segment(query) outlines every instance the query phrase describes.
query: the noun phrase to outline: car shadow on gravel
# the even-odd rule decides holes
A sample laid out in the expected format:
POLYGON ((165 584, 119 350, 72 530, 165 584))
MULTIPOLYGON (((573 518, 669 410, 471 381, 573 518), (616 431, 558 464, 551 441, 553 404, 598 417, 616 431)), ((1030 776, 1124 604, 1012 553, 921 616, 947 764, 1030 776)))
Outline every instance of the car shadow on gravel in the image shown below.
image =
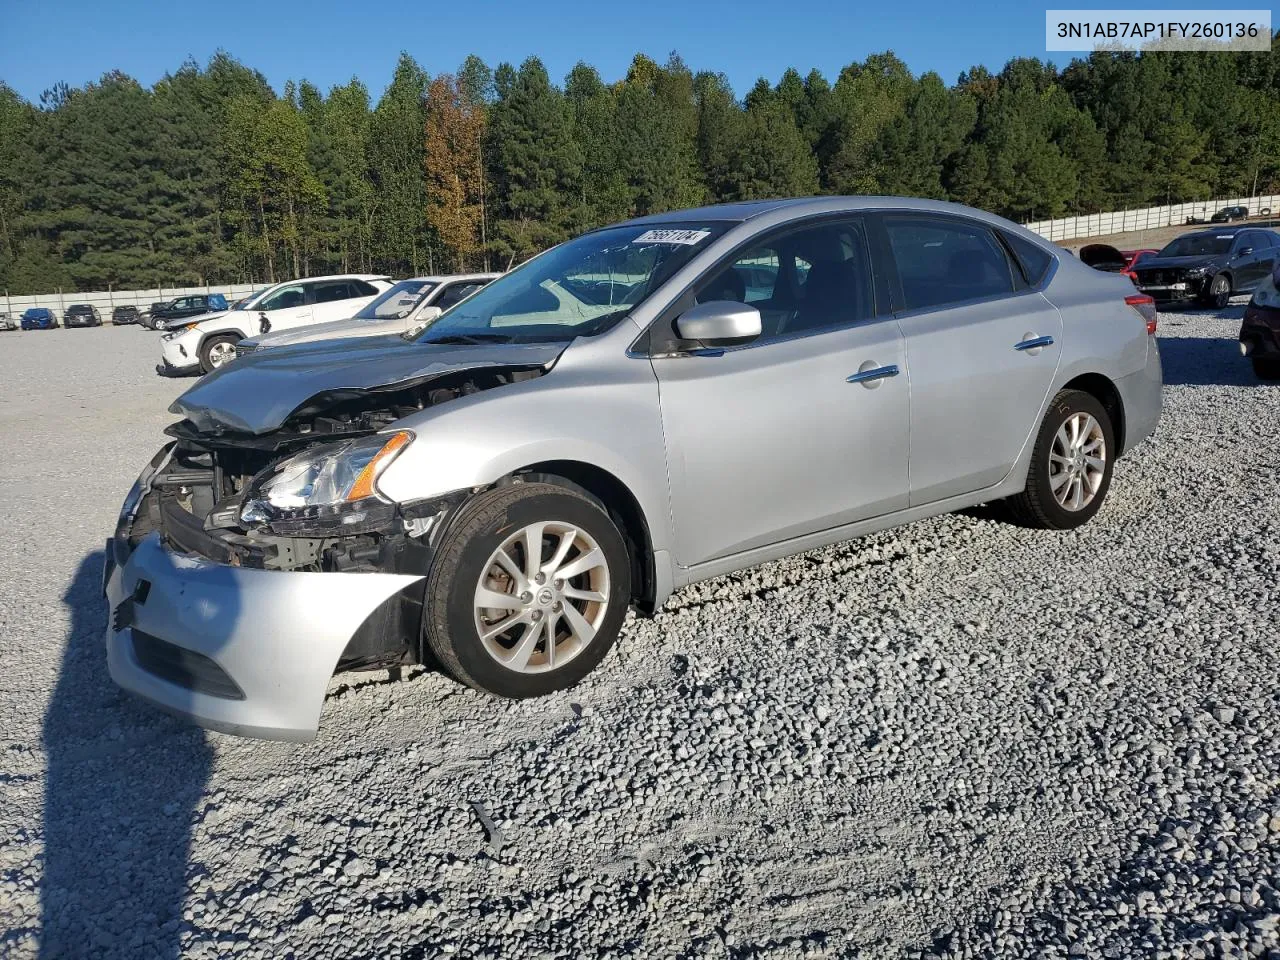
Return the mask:
POLYGON ((1240 354, 1237 339, 1168 336, 1158 339, 1165 385, 1218 386, 1265 386, 1254 374, 1249 361, 1240 354))
POLYGON ((202 732, 136 702, 117 689, 108 676, 104 641, 106 610, 100 587, 104 554, 98 550, 84 558, 63 597, 71 617, 61 667, 44 722, 43 738, 48 767, 44 800, 44 867, 41 891, 40 957, 178 957, 193 815, 212 769, 212 751, 202 732))

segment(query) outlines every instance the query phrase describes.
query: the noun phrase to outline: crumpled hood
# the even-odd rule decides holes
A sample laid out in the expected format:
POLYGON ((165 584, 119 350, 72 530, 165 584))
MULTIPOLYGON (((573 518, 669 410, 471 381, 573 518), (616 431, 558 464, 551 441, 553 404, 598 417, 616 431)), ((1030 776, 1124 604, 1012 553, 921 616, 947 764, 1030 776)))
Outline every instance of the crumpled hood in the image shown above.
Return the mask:
POLYGON ((170 405, 170 412, 183 416, 202 432, 217 433, 225 431, 262 434, 278 429, 292 413, 320 394, 348 395, 401 388, 463 370, 496 367, 547 367, 557 359, 567 343, 454 345, 422 344, 397 335, 320 341, 251 353, 205 376, 170 405))
POLYGON ((360 320, 350 318, 304 326, 255 336, 248 340, 261 348, 274 348, 322 340, 329 340, 347 337, 364 337, 400 333, 409 327, 404 319, 360 320))
POLYGON ((160 321, 160 330, 171 331, 195 323, 222 318, 228 314, 230 310, 222 310, 179 318, 167 319, 160 321))

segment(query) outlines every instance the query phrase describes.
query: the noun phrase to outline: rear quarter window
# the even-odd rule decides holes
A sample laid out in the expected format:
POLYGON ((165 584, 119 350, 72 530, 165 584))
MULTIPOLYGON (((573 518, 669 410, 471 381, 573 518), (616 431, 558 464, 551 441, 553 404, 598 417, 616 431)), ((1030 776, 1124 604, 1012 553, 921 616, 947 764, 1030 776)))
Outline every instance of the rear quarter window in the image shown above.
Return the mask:
POLYGON ((1002 236, 1011 250, 1028 286, 1033 287, 1038 286, 1044 279, 1053 261, 1052 255, 1036 244, 1012 233, 1002 232, 1002 236))

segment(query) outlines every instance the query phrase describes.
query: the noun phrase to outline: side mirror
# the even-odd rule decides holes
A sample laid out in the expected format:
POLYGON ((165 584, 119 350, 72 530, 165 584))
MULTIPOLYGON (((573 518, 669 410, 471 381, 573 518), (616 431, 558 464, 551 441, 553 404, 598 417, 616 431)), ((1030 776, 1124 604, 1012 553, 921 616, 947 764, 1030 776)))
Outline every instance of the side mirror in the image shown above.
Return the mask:
POLYGON ((755 306, 735 301, 716 300, 695 305, 680 316, 675 323, 676 331, 681 339, 697 341, 709 346, 745 342, 760 336, 762 327, 760 311, 755 306))
POLYGON ((422 309, 415 319, 415 323, 424 325, 434 320, 442 314, 443 310, 437 306, 429 306, 422 309))
POLYGON ((271 329, 271 324, 265 312, 259 312, 259 330, 260 334, 267 334, 271 329))
POLYGON ((1235 256, 1242 257, 1253 253, 1253 247, 1249 246, 1245 246, 1240 249, 1235 256))

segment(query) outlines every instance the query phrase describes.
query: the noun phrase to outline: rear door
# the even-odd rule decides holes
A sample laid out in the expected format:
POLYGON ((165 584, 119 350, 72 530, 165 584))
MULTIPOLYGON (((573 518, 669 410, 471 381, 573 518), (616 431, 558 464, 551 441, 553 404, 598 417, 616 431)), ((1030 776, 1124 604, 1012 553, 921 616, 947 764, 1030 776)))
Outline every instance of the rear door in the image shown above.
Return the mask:
POLYGON ((311 322, 322 322, 350 318, 369 302, 380 292, 377 288, 363 280, 348 277, 314 282, 310 284, 313 302, 313 318, 311 322))
POLYGON ((1058 310, 1029 282, 990 226, 962 217, 904 212, 882 214, 875 218, 890 280, 895 313, 903 333, 911 394, 910 443, 911 507, 983 489, 1006 477, 1037 422, 1058 363, 1063 328, 1058 310))

